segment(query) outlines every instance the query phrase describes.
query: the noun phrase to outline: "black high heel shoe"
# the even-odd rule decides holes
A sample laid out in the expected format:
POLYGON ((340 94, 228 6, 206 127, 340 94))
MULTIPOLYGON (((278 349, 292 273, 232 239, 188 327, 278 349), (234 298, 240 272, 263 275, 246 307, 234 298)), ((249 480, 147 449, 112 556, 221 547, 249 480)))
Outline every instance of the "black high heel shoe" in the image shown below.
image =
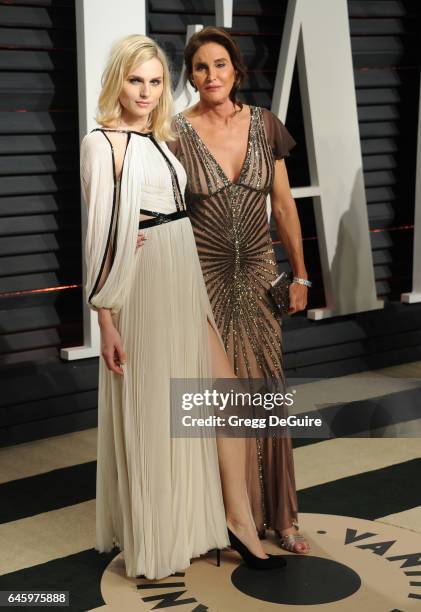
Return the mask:
MULTIPOLYGON (((239 553, 247 567, 254 569, 262 570, 279 569, 285 567, 287 563, 284 557, 280 555, 269 555, 267 559, 263 559, 256 556, 244 545, 232 531, 228 527, 228 534, 230 542, 230 546, 239 553)), ((220 549, 217 549, 217 566, 220 566, 221 553, 220 549)))

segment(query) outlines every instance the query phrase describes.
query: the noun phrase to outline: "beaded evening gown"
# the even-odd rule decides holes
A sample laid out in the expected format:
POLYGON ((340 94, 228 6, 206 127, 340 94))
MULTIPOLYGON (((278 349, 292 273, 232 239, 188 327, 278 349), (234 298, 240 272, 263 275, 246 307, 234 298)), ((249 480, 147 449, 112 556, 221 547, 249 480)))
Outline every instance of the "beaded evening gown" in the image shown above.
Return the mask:
MULTIPOLYGON (((278 274, 267 218, 266 199, 273 183, 275 159, 282 159, 296 143, 283 125, 269 110, 251 106, 247 152, 238 181, 231 182, 189 121, 181 112, 174 119, 177 140, 168 144, 187 172, 186 204, 193 227, 200 261, 215 319, 236 375, 241 378, 283 379, 280 322, 266 292, 270 283, 278 274)), ((248 471, 248 491, 255 522, 259 531, 266 527, 280 530, 297 521, 297 503, 291 438, 247 439, 248 471)))
POLYGON ((96 503, 96 548, 101 552, 111 550, 116 543, 124 552, 127 577, 143 575, 150 579, 158 579, 189 567, 190 559, 216 547, 223 548, 228 542, 215 438, 172 438, 170 431, 170 378, 206 380, 212 376, 207 320, 216 328, 202 275, 191 224, 186 214, 182 195, 186 181, 185 170, 164 144, 151 136, 129 131, 121 180, 115 178, 113 148, 105 130, 95 130, 84 138, 81 150, 82 189, 88 208, 86 243, 87 282, 86 289, 89 304, 93 309, 110 308, 126 354, 123 377, 108 371, 102 356, 99 363, 97 492, 96 503), (140 227, 148 239, 137 251, 136 241, 140 227), (152 217, 139 223, 139 213, 152 217))

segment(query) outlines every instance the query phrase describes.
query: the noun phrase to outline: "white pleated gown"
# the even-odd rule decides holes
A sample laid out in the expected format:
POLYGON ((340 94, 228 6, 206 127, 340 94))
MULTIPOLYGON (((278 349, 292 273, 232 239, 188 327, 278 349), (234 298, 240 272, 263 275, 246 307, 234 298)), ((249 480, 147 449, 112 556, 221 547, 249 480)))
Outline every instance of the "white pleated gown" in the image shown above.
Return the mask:
MULTIPOLYGON (((147 238, 143 246, 135 251, 139 208, 168 214, 176 211, 173 185, 167 162, 152 139, 132 132, 127 148, 121 180, 120 197, 113 198, 114 185, 110 144, 102 132, 96 130, 84 138, 81 151, 82 186, 88 207, 88 227, 86 244, 87 280, 86 290, 93 308, 108 307, 112 309, 114 322, 120 333, 126 356, 123 378, 110 372, 101 356, 99 364, 96 547, 99 552, 111 550, 116 543, 124 552, 127 577, 143 575, 150 579, 158 579, 188 568, 191 559, 228 543, 215 438, 170 438, 170 378, 211 379, 211 363, 208 338, 207 318, 216 329, 201 270, 190 221, 185 218, 142 230, 147 238), (105 255, 113 242, 114 252, 113 264, 101 291, 94 292, 105 255)), ((182 194, 186 180, 183 168, 163 142, 158 145, 174 166, 182 194)))

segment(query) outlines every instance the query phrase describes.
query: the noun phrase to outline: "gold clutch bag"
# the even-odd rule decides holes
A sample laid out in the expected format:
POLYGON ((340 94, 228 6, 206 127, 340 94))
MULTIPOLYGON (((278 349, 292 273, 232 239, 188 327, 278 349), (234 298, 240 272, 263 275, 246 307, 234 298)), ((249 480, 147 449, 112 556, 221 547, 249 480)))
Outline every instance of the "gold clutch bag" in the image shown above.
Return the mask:
POLYGON ((277 308, 280 315, 287 314, 290 306, 289 292, 289 288, 291 284, 292 280, 292 275, 286 272, 282 272, 271 284, 270 288, 268 290, 269 295, 272 301, 277 308))

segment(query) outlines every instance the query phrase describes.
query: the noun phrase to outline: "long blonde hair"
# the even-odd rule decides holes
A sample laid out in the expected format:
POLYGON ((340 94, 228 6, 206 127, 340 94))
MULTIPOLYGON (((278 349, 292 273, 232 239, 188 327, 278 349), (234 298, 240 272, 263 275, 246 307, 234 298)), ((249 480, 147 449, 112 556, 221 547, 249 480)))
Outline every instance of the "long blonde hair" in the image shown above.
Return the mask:
POLYGON ((122 113, 122 109, 119 98, 124 82, 131 70, 153 58, 157 58, 163 66, 163 91, 158 103, 152 112, 149 118, 148 128, 152 130, 157 140, 170 140, 174 138, 171 128, 171 123, 173 112, 173 105, 170 74, 167 59, 162 49, 151 39, 142 35, 130 35, 116 42, 112 48, 102 78, 102 88, 98 102, 98 111, 95 120, 102 126, 109 127, 119 121, 122 113))

